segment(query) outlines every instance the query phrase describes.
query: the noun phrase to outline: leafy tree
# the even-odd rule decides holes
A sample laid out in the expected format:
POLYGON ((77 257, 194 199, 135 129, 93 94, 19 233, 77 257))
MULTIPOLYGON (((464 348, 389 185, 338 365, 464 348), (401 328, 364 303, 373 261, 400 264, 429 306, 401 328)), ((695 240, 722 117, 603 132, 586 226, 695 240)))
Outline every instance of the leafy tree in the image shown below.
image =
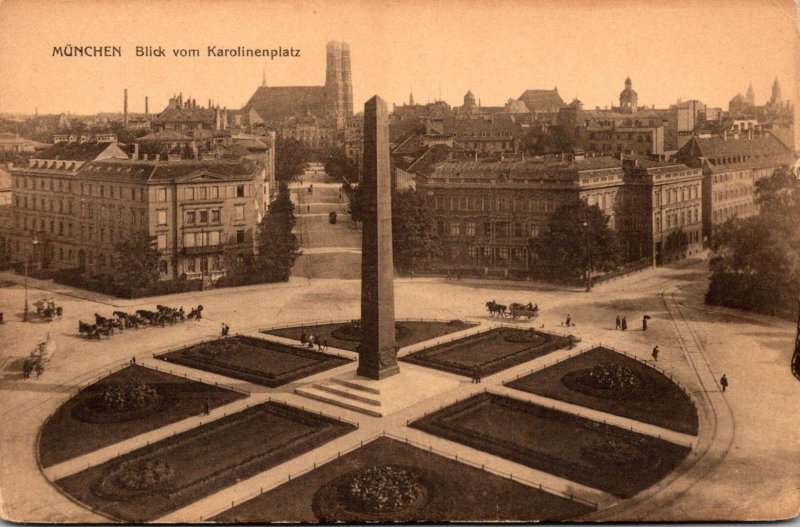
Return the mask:
POLYGON ((734 218, 717 227, 711 241, 712 257, 709 263, 710 279, 706 299, 708 303, 775 314, 782 312, 793 313, 795 302, 800 293, 800 231, 796 228, 800 223, 800 192, 797 181, 783 170, 777 170, 771 177, 757 182, 756 202, 760 207, 759 215, 747 218, 734 218))
POLYGON ((151 287, 159 281, 159 261, 160 255, 156 245, 156 238, 143 230, 139 230, 127 238, 115 244, 112 273, 114 282, 129 288, 141 288, 146 289, 151 287))
POLYGON ((343 182, 352 183, 358 181, 358 166, 347 158, 344 151, 340 149, 331 149, 325 157, 324 167, 327 174, 343 182))
POLYGON ((276 141, 275 150, 275 168, 276 178, 278 181, 289 182, 301 174, 309 159, 309 151, 303 143, 293 138, 280 138, 276 141))
POLYGON ((543 155, 547 153, 560 152, 571 152, 575 149, 576 143, 576 138, 568 129, 560 125, 552 125, 545 131, 533 129, 523 138, 522 143, 523 147, 530 153, 534 155, 543 155))
POLYGON ((590 206, 583 200, 577 199, 558 207, 549 219, 547 231, 529 241, 529 248, 531 256, 531 272, 535 275, 540 275, 550 278, 577 278, 588 270, 592 271, 614 269, 621 261, 621 249, 616 233, 608 227, 609 218, 595 205, 590 206))
POLYGON ((440 250, 438 238, 434 233, 434 219, 432 211, 426 204, 424 194, 416 190, 408 189, 393 193, 392 200, 393 255, 395 267, 405 272, 412 271, 416 268, 416 261, 437 255, 440 250))
POLYGON ((681 228, 671 231, 667 236, 664 243, 664 248, 667 255, 669 255, 670 259, 677 259, 684 252, 686 247, 688 246, 689 240, 688 234, 681 228))
POLYGON ((253 263, 253 270, 262 280, 271 282, 288 280, 293 266, 297 258, 302 254, 299 248, 299 242, 292 231, 296 221, 294 213, 294 206, 289 197, 289 191, 283 186, 276 199, 270 204, 268 212, 262 219, 258 233, 258 253, 253 263))

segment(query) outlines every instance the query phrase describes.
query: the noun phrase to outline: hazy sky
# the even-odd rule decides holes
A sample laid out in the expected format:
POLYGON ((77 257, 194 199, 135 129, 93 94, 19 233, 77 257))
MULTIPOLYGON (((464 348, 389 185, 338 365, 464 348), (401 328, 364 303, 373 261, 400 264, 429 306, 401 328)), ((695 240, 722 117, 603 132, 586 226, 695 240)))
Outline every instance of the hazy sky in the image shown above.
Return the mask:
POLYGON ((348 41, 351 48, 355 109, 376 92, 391 103, 406 101, 411 88, 418 103, 441 98, 457 106, 469 88, 485 105, 501 105, 529 88, 554 88, 567 102, 577 95, 587 107, 615 105, 625 77, 630 74, 641 104, 664 107, 680 99, 698 98, 709 105, 727 107, 728 100, 752 81, 759 104, 767 100, 774 77, 781 81, 784 97, 798 99, 797 7, 792 0, 739 0, 669 1, 446 1, 438 0, 392 2, 320 1, 297 2, 232 0, 222 2, 181 0, 47 1, 7 0, 0 5, 0 112, 53 113, 65 111, 78 114, 122 110, 122 88, 129 88, 129 111, 144 111, 144 96, 149 95, 151 113, 161 111, 173 93, 182 92, 204 106, 210 98, 229 108, 241 107, 260 83, 264 67, 269 85, 323 85, 325 70, 325 43, 332 39, 348 41), (208 46, 273 48, 278 46, 300 48, 300 58, 206 58, 208 46), (52 57, 53 45, 121 45, 123 57, 52 57), (136 58, 135 45, 164 46, 167 58, 136 58), (202 58, 170 58, 173 47, 199 47, 202 58))

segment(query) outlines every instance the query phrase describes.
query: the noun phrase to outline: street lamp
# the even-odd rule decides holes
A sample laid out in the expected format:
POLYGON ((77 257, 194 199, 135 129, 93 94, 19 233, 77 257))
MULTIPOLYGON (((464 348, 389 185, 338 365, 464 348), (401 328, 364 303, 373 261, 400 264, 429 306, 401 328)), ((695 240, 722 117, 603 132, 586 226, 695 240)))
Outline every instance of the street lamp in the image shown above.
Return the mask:
MULTIPOLYGON (((25 269, 24 292, 24 306, 23 321, 26 322, 28 321, 29 308, 28 295, 28 271, 29 263, 31 259, 31 254, 29 253, 26 258, 24 267, 25 269)), ((32 252, 35 252, 36 245, 40 242, 39 241, 34 233, 34 237, 32 241, 32 252)))
POLYGON ((586 282, 587 280, 586 292, 591 291, 592 284, 591 275, 591 249, 589 223, 585 218, 582 223, 585 233, 586 255, 586 282))

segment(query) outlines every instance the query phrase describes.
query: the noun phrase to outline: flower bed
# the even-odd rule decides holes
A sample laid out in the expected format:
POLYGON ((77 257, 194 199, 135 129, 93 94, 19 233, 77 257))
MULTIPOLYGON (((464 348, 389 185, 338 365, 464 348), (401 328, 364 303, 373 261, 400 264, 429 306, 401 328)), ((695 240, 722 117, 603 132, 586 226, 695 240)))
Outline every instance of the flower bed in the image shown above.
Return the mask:
POLYGON ((40 463, 46 467, 189 417, 203 412, 206 403, 212 409, 246 396, 233 391, 179 377, 139 366, 129 366, 106 377, 85 388, 62 405, 43 426, 40 433, 39 450, 40 463), (118 401, 121 392, 132 394, 126 402, 106 404, 106 396, 118 401))
POLYGON ((558 521, 577 517, 591 512, 591 508, 583 505, 386 437, 382 437, 288 482, 216 516, 212 520, 223 523, 266 523, 288 521, 304 523, 434 522, 558 521))
POLYGON ((533 373, 509 383, 509 387, 637 420, 689 434, 698 434, 698 420, 697 411, 690 397, 665 375, 641 362, 606 348, 598 347, 555 365, 533 373))
POLYGON ((677 467, 688 454, 690 449, 661 440, 574 415, 506 397, 489 394, 480 394, 410 423, 413 427, 581 484, 600 489, 624 498, 630 497, 655 483, 677 467))
POLYGON ((467 376, 473 375, 476 369, 482 375, 489 375, 542 356, 570 345, 569 338, 537 331, 501 327, 434 346, 408 355, 400 359, 404 361, 467 376))
MULTIPOLYGON (((311 334, 325 341, 332 347, 356 352, 360 341, 360 326, 359 321, 351 321, 297 326, 265 330, 264 333, 300 341, 300 336, 304 331, 306 335, 311 334)), ((437 321, 397 321, 396 326, 396 346, 401 348, 474 327, 478 325, 458 320, 452 320, 447 322, 437 321)))
POLYGON ((130 522, 151 521, 222 489, 317 447, 354 429, 352 425, 276 403, 265 403, 215 421, 150 445, 81 472, 55 481, 56 486, 77 500, 115 519, 130 522))
POLYGON ((198 344, 160 355, 156 358, 270 387, 276 387, 307 376, 348 363, 349 359, 305 349, 267 341, 253 337, 237 336, 198 344))

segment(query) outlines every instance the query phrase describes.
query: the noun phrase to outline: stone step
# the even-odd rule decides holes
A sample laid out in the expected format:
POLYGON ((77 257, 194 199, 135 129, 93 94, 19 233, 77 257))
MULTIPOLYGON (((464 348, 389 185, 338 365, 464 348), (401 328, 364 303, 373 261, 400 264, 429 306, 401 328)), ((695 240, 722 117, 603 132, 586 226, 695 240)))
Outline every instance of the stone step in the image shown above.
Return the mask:
POLYGON ((341 396, 330 393, 311 386, 301 387, 295 389, 296 394, 325 403, 344 408, 374 417, 383 417, 384 414, 376 408, 354 399, 341 396))
POLYGON ((361 382, 357 379, 352 379, 332 378, 331 382, 343 385, 353 389, 371 393, 376 394, 380 394, 380 389, 375 388, 371 386, 368 386, 361 382))
POLYGON ((354 389, 339 383, 333 382, 335 383, 318 383, 314 385, 315 388, 333 394, 349 398, 374 406, 381 406, 381 402, 375 395, 363 390, 354 389))

